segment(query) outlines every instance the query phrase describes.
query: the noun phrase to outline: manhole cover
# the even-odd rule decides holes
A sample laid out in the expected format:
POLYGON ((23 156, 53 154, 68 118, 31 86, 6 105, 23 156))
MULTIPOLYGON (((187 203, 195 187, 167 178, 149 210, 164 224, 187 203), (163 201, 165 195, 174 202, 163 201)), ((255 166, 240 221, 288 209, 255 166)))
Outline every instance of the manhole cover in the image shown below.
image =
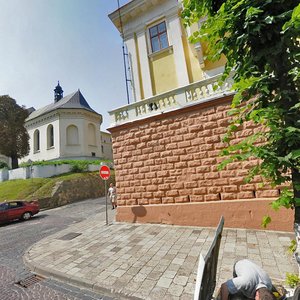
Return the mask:
POLYGON ((83 233, 78 233, 73 232, 69 233, 57 239, 62 240, 71 240, 77 237, 83 233))
POLYGON ((17 284, 25 288, 29 287, 30 286, 43 280, 44 278, 44 277, 37 275, 32 275, 28 277, 17 282, 17 284))

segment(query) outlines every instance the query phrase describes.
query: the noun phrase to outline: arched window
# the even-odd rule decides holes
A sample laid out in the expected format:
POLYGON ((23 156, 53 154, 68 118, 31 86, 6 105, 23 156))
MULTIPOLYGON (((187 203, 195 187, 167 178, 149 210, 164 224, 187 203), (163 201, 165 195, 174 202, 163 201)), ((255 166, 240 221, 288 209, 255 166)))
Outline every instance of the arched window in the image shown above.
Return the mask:
POLYGON ((73 125, 71 125, 67 127, 67 144, 70 145, 78 145, 79 143, 79 137, 78 130, 77 126, 73 125))
POLYGON ((54 128, 52 124, 50 124, 47 128, 47 148, 55 147, 54 146, 54 128))
POLYGON ((34 152, 36 152, 40 150, 40 134, 39 130, 35 130, 34 135, 33 144, 34 142, 34 152))
POLYGON ((89 125, 88 123, 88 144, 91 145, 96 145, 96 132, 95 125, 94 125, 90 123, 89 125))

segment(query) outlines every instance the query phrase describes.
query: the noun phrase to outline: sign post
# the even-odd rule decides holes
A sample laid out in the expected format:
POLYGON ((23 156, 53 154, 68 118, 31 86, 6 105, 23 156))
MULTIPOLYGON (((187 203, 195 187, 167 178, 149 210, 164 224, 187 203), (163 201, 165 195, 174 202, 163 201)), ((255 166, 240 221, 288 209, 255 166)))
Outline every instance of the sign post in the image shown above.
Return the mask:
POLYGON ((104 165, 103 164, 100 168, 99 173, 100 177, 104 180, 105 184, 105 190, 106 206, 106 225, 108 225, 108 211, 107 194, 107 181, 110 177, 110 168, 108 166, 104 165))

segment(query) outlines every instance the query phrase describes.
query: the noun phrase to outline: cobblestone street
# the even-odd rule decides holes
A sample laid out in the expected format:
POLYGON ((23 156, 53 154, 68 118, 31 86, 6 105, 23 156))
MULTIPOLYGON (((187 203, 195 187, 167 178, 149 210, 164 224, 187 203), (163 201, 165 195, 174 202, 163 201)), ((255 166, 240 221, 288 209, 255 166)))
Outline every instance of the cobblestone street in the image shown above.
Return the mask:
POLYGON ((0 238, 1 242, 0 255, 0 300, 17 300, 21 299, 36 300, 49 299, 62 300, 60 299, 77 300, 114 299, 112 298, 103 296, 49 279, 44 279, 25 288, 16 283, 21 280, 29 277, 33 274, 24 266, 22 257, 27 248, 39 240, 48 236, 65 228, 69 225, 83 220, 95 214, 105 210, 105 198, 99 199, 88 200, 51 210, 40 212, 37 216, 26 222, 22 222, 18 221, 0 226, 0 238))

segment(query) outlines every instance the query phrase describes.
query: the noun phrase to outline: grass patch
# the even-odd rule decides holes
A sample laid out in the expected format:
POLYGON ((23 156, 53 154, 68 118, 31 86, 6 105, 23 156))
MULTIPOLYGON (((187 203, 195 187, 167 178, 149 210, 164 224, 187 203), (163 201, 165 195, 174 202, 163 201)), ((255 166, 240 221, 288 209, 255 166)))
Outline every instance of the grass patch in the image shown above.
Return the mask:
POLYGON ((37 190, 46 183, 49 179, 37 178, 33 178, 35 179, 19 180, 15 180, 7 181, 0 183, 0 201, 11 200, 24 199, 35 192, 37 190))
POLYGON ((76 179, 81 177, 90 176, 91 174, 95 174, 98 172, 88 172, 84 173, 70 173, 57 176, 50 178, 36 178, 24 180, 15 180, 7 181, 0 183, 0 201, 21 200, 31 200, 39 198, 50 197, 54 186, 55 186, 56 182, 61 181, 76 179))

